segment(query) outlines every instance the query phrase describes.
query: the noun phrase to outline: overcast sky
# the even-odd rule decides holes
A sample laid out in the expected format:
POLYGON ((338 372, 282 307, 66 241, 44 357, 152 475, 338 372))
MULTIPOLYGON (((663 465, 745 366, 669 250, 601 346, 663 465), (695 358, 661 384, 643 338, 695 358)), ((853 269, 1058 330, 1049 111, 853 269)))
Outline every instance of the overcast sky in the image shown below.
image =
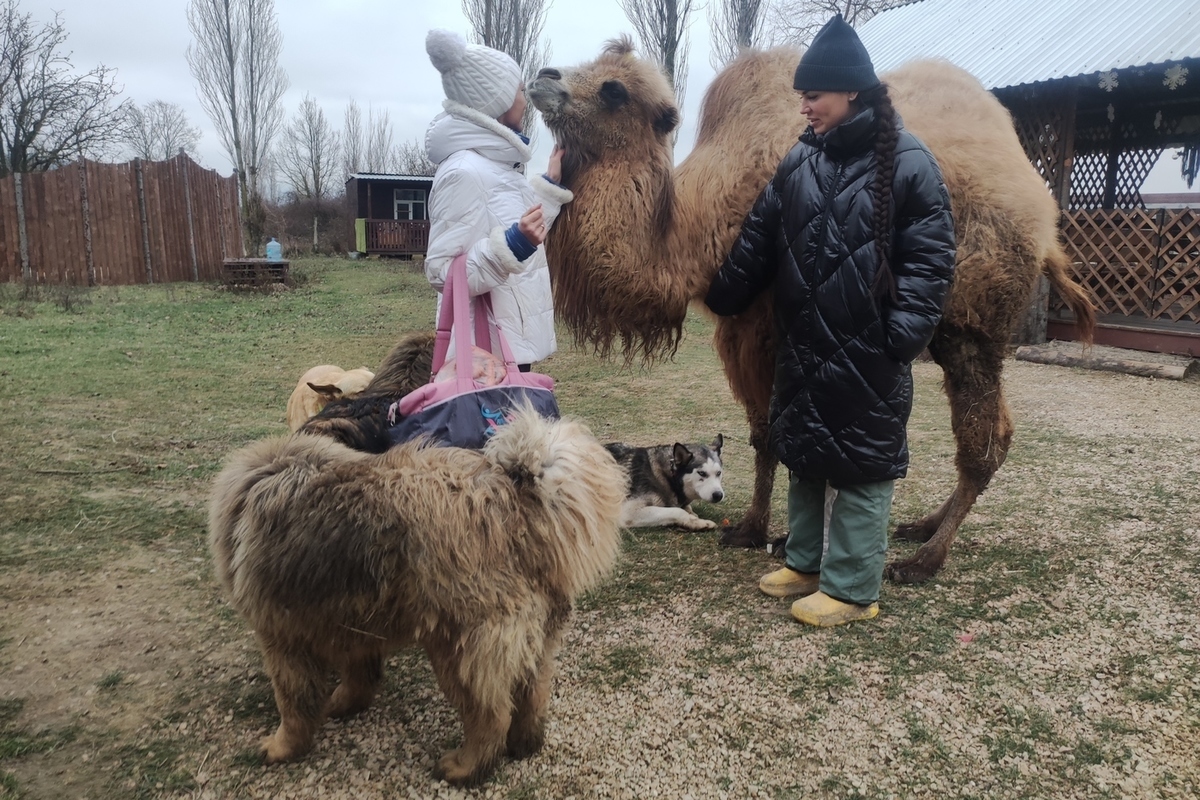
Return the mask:
MULTIPOLYGON (((430 121, 439 111, 443 96, 439 75, 424 52, 424 37, 430 28, 446 28, 467 35, 470 28, 456 0, 275 0, 284 42, 282 65, 291 82, 284 99, 285 118, 291 118, 306 93, 312 94, 336 128, 341 128, 345 105, 353 97, 366 114, 368 106, 389 112, 397 142, 422 138, 430 121)), ((203 165, 229 175, 232 166, 199 102, 185 56, 191 37, 186 18, 187 0, 20 0, 20 7, 42 22, 61 12, 74 65, 81 73, 100 63, 116 69, 123 96, 142 104, 158 99, 183 106, 191 123, 203 131, 197 154, 203 165)), ((552 45, 552 64, 570 65, 595 58, 605 40, 633 30, 616 0, 551 0, 544 33, 552 45)), ((709 64, 709 23, 702 3, 697 2, 691 25, 687 86, 676 158, 681 159, 692 149, 701 95, 715 73, 709 64)), ((1147 191, 1183 191, 1178 161, 1165 153, 1143 190, 1147 191)), ((548 133, 537 136, 533 168, 543 169, 551 143, 548 133)))
MULTIPOLYGON (((444 100, 439 76, 424 50, 424 37, 431 28, 446 28, 468 36, 469 26, 456 0, 276 0, 276 10, 284 40, 282 66, 291 83, 284 97, 285 118, 291 118, 307 92, 315 98, 336 128, 341 129, 346 104, 353 97, 366 115, 368 106, 389 112, 397 142, 424 138, 425 130, 444 100)), ((191 123, 204 131, 197 153, 202 164, 226 174, 232 169, 210 121, 200 107, 185 55, 191 37, 186 18, 187 0, 20 0, 21 8, 40 20, 50 20, 54 10, 61 11, 75 67, 82 72, 99 63, 115 68, 125 96, 141 104, 158 99, 183 106, 191 123)), ((616 0, 551 0, 543 35, 551 42, 553 64, 568 65, 595 58, 605 40, 633 30, 616 0)), ((683 110, 680 156, 690 150, 701 93, 713 75, 708 59, 708 21, 702 9, 692 15, 689 87, 683 110)), ((533 167, 543 168, 552 142, 544 130, 537 140, 533 167)))

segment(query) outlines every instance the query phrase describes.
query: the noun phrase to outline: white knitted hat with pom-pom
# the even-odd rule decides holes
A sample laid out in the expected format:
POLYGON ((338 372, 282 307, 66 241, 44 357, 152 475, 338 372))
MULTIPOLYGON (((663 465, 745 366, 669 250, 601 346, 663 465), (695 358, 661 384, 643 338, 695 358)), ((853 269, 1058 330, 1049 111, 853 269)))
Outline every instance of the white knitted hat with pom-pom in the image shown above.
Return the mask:
POLYGON ((441 74, 446 97, 493 118, 501 116, 513 105, 521 80, 521 71, 517 63, 505 53, 482 45, 468 44, 461 35, 445 30, 430 30, 426 40, 426 49, 432 63, 441 74))

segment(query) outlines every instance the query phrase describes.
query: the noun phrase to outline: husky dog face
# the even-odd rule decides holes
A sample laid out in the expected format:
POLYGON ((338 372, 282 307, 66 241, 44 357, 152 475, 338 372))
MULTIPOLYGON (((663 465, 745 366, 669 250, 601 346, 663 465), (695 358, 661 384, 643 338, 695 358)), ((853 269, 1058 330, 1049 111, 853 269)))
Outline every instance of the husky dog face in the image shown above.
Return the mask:
POLYGON ((723 469, 721 459, 721 448, 723 444, 723 436, 719 434, 710 445, 691 445, 675 444, 673 453, 677 469, 682 475, 684 493, 688 500, 700 500, 712 503, 720 502, 724 496, 722 482, 723 469))

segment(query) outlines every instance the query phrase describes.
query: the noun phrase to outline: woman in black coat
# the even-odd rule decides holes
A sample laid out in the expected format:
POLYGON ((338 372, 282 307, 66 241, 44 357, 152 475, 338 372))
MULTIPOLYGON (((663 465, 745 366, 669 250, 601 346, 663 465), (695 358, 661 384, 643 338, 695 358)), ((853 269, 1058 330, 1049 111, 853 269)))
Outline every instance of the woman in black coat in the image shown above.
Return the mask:
POLYGON ((905 429, 912 403, 911 361, 927 346, 940 319, 954 269, 955 243, 949 200, 937 163, 924 145, 904 128, 857 35, 838 15, 819 32, 798 65, 793 86, 801 93, 801 108, 810 124, 757 200, 705 300, 714 313, 732 316, 746 309, 759 292, 772 288, 778 344, 769 431, 775 452, 789 471, 787 566, 762 578, 759 588, 775 597, 803 596, 792 605, 793 616, 805 623, 826 626, 877 616, 894 480, 907 474, 908 454, 905 429), (828 548, 824 548, 824 509, 827 485, 837 490, 829 523, 828 548))

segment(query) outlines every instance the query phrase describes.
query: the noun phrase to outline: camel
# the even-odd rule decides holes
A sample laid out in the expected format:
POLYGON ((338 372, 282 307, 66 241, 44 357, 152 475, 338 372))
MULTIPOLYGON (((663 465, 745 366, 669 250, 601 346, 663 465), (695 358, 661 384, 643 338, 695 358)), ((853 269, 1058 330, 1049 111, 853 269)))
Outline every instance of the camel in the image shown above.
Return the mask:
MULTIPOLYGON (((528 93, 558 143, 564 146, 563 182, 575 195, 548 235, 547 244, 557 314, 578 341, 603 357, 622 352, 628 363, 640 358, 645 364, 674 354, 690 302, 703 299, 755 199, 806 125, 790 81, 801 51, 784 48, 744 54, 715 77, 704 98, 695 149, 674 169, 670 134, 680 120, 669 85, 657 66, 636 57, 628 37, 609 41, 597 59, 571 69, 542 69, 528 93)), ((942 567, 960 524, 1006 458, 1014 429, 1000 383, 1003 360, 1012 333, 1024 315, 1040 276, 1044 274, 1074 313, 1083 338, 1090 341, 1095 312, 1083 290, 1068 277, 1069 262, 1058 237, 1059 209, 1022 149, 1007 110, 968 73, 943 61, 913 62, 882 76, 905 125, 929 146, 941 166, 951 198, 958 241, 956 273, 947 307, 928 351, 943 370, 956 446, 957 485, 942 506, 918 521, 897 526, 896 537, 924 543, 911 558, 890 563, 885 574, 896 582, 926 581, 942 567)), ((760 547, 766 544, 777 461, 766 440, 775 351, 771 298, 765 292, 745 314, 716 320, 714 342, 734 397, 745 406, 756 463, 751 504, 741 522, 721 532, 722 546, 760 547)))

